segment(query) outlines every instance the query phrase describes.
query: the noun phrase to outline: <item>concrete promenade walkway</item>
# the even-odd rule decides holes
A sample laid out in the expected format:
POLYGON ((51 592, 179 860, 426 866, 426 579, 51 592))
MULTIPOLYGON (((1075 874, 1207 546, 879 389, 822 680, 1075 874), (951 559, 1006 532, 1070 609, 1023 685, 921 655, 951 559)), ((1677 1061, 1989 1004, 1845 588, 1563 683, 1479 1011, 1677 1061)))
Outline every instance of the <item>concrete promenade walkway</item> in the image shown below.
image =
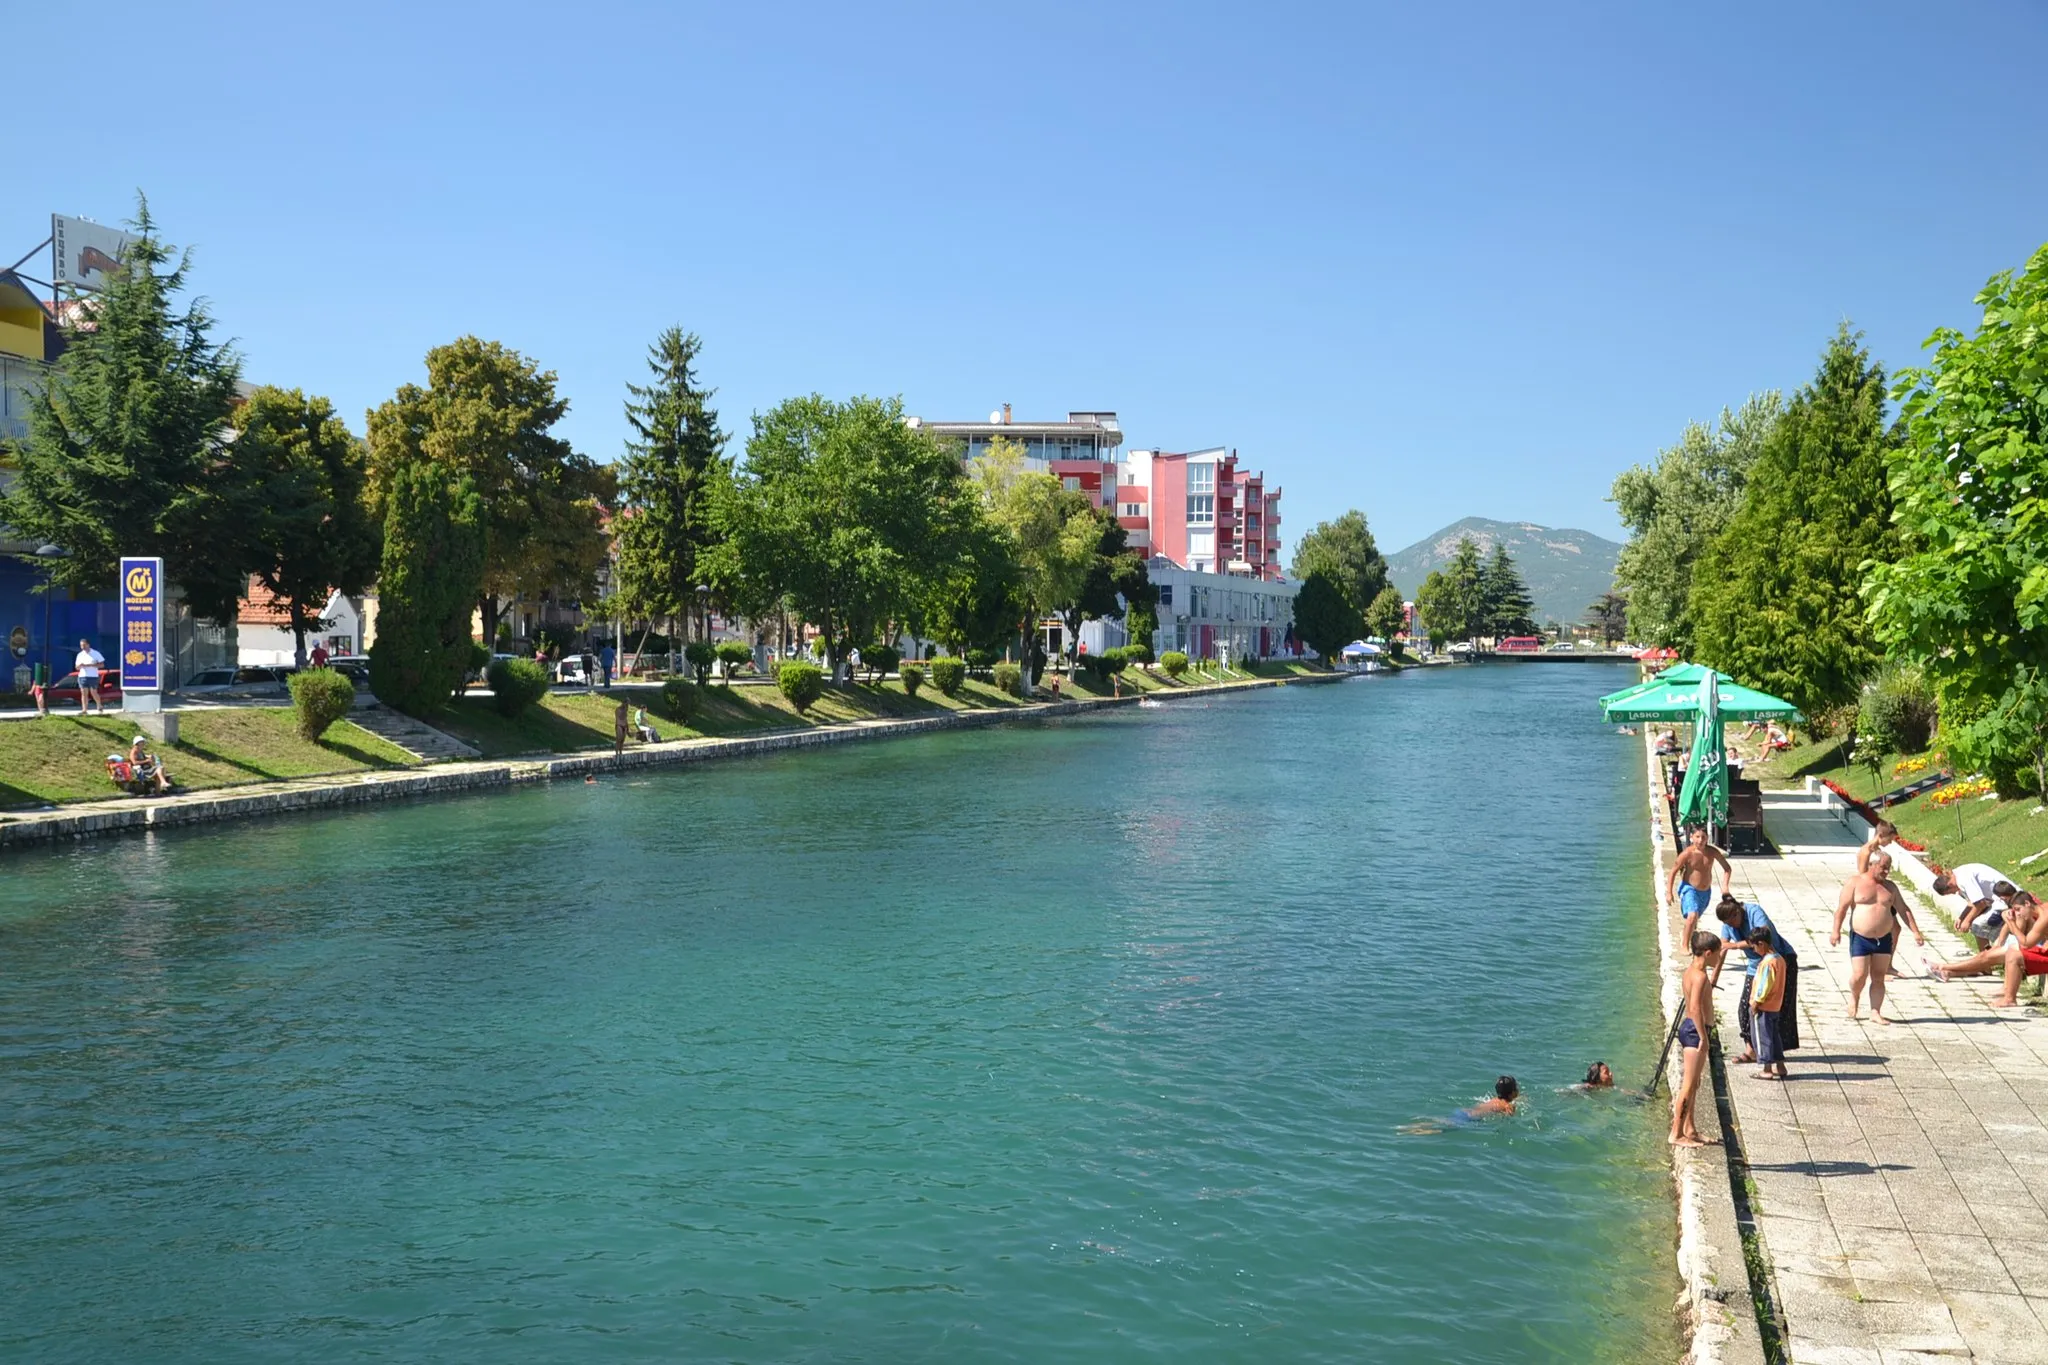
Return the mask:
MULTIPOLYGON (((1908 889, 1929 947, 1924 953, 1904 934, 1886 1007, 1890 1026, 1846 1018, 1848 948, 1827 945, 1833 907, 1861 839, 1813 794, 1766 793, 1764 825, 1783 856, 1735 858, 1734 892, 1762 904, 1800 954, 1800 1050, 1789 1056, 1790 1082, 1765 1082, 1734 1062, 1741 958, 1732 956, 1717 995, 1721 1042, 1763 1244, 1771 1262, 1794 1361, 1888 1365, 1909 1361, 2048 1362, 2048 1019, 2036 1008, 1993 1010, 1996 977, 1942 984, 1927 978, 1925 960, 1962 956, 1963 943, 1908 889)), ((1901 885, 1927 875, 1917 864, 1900 872, 1901 885)))

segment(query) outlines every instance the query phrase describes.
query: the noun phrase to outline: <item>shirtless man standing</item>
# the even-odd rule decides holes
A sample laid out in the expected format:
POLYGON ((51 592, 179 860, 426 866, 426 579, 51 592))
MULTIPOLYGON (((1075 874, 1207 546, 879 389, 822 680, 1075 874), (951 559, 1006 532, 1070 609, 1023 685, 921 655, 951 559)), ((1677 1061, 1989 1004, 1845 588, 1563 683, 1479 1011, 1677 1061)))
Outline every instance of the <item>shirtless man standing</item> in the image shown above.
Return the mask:
POLYGON ((1717 862, 1722 870, 1721 893, 1727 896, 1732 882, 1732 866, 1723 851, 1709 843, 1704 826, 1695 826, 1691 833, 1689 845, 1677 857, 1668 878, 1667 898, 1673 900, 1684 919, 1680 943, 1689 945, 1700 918, 1713 905, 1712 880, 1714 867, 1717 862))
POLYGON ((1922 948, 1927 945, 1898 892, 1888 881, 1892 861, 1887 854, 1877 853, 1871 857, 1865 870, 1850 877, 1842 887, 1831 929, 1830 946, 1840 944, 1845 918, 1850 922, 1851 958, 1849 1018, 1860 1018, 1859 1003, 1867 988, 1874 1021, 1889 1025, 1882 1013, 1887 975, 1901 923, 1905 924, 1922 948))

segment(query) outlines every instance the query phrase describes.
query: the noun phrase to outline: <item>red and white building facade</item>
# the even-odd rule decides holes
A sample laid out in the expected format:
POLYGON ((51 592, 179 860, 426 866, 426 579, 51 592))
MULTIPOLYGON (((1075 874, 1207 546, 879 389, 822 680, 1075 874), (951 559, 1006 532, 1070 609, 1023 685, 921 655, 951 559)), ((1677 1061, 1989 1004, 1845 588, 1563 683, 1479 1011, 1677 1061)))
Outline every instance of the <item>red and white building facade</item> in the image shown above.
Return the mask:
MULTIPOLYGON (((1236 450, 1220 447, 1181 453, 1152 450, 1121 451, 1123 435, 1115 412, 1070 412, 1064 422, 1015 421, 1007 403, 986 422, 909 421, 936 434, 961 440, 970 461, 999 436, 1023 445, 1027 467, 1049 473, 1118 517, 1133 552, 1146 556, 1151 580, 1161 588, 1155 651, 1181 650, 1196 658, 1248 659, 1291 653, 1292 606, 1297 585, 1285 580, 1281 556, 1280 487, 1267 487, 1264 473, 1241 466, 1236 450)), ((1083 627, 1083 647, 1091 652, 1123 643, 1121 628, 1114 622, 1091 622, 1083 627)))

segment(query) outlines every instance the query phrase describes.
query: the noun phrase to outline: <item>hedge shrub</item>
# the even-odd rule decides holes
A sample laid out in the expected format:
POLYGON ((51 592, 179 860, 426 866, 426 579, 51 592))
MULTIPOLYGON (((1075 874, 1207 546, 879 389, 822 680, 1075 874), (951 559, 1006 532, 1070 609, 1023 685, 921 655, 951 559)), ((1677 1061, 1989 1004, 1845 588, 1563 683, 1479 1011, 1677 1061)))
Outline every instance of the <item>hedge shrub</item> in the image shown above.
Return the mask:
POLYGON ((901 665, 899 675, 903 688, 907 695, 915 696, 924 682, 925 670, 915 663, 906 663, 901 665))
POLYGON ((663 683, 660 694, 660 709, 667 718, 685 724, 691 721, 701 709, 702 697, 698 686, 685 679, 672 678, 663 683))
POLYGON ((901 661, 901 652, 892 646, 877 644, 861 648, 862 666, 870 672, 874 681, 880 682, 887 673, 898 669, 901 661))
POLYGON ((982 649, 968 651, 965 657, 966 662, 971 669, 989 670, 998 660, 1000 656, 994 651, 982 649))
POLYGON ((472 639, 468 671, 481 677, 486 673, 492 661, 492 651, 482 641, 472 639))
POLYGON ((815 665, 799 661, 785 661, 779 665, 776 676, 779 689, 799 712, 806 710, 822 696, 824 685, 824 672, 815 665))
POLYGON ((1189 658, 1185 653, 1178 651, 1169 651, 1160 656, 1159 663, 1170 678, 1177 680, 1185 674, 1189 666, 1189 658))
POLYGON ((1917 754, 1928 748, 1937 716, 1936 700, 1923 670, 1916 665, 1888 662, 1872 675, 1862 689, 1856 724, 1859 747, 1872 744, 1876 750, 1899 755, 1917 754))
POLYGON ((303 669, 290 677, 289 684, 298 734, 310 741, 318 741, 330 726, 346 716, 354 702, 355 690, 352 680, 332 668, 303 669))
POLYGON ((493 692, 493 705, 505 717, 516 717, 541 700, 547 694, 550 684, 549 672, 543 665, 526 658, 496 659, 488 668, 486 678, 493 692))
POLYGON ((1014 663, 1003 662, 993 665, 993 680, 996 687, 1005 694, 1022 697, 1022 671, 1020 666, 1014 663))
POLYGON ((696 676, 699 686, 708 684, 713 665, 717 658, 716 647, 709 641, 692 641, 684 647, 684 657, 696 676))
POLYGON ((964 685, 967 669, 966 661, 958 657, 938 656, 929 661, 930 674, 935 686, 945 696, 949 698, 956 696, 964 685))
POLYGON ((723 666, 724 675, 728 686, 734 673, 751 665, 754 657, 752 648, 741 641, 724 641, 716 645, 716 657, 723 666))

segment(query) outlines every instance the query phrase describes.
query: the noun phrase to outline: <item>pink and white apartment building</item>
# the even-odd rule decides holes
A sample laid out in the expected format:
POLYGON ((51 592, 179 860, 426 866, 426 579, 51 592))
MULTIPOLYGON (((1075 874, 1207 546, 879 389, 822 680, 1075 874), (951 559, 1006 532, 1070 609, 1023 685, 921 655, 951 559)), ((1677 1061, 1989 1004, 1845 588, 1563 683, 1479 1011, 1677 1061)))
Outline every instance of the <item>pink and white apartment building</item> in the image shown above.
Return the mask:
POLYGON ((1115 510, 1133 548, 1195 571, 1253 577, 1272 582, 1281 581, 1280 488, 1266 488, 1264 474, 1239 467, 1236 451, 1220 447, 1185 454, 1143 449, 1130 452, 1116 478, 1115 510))

